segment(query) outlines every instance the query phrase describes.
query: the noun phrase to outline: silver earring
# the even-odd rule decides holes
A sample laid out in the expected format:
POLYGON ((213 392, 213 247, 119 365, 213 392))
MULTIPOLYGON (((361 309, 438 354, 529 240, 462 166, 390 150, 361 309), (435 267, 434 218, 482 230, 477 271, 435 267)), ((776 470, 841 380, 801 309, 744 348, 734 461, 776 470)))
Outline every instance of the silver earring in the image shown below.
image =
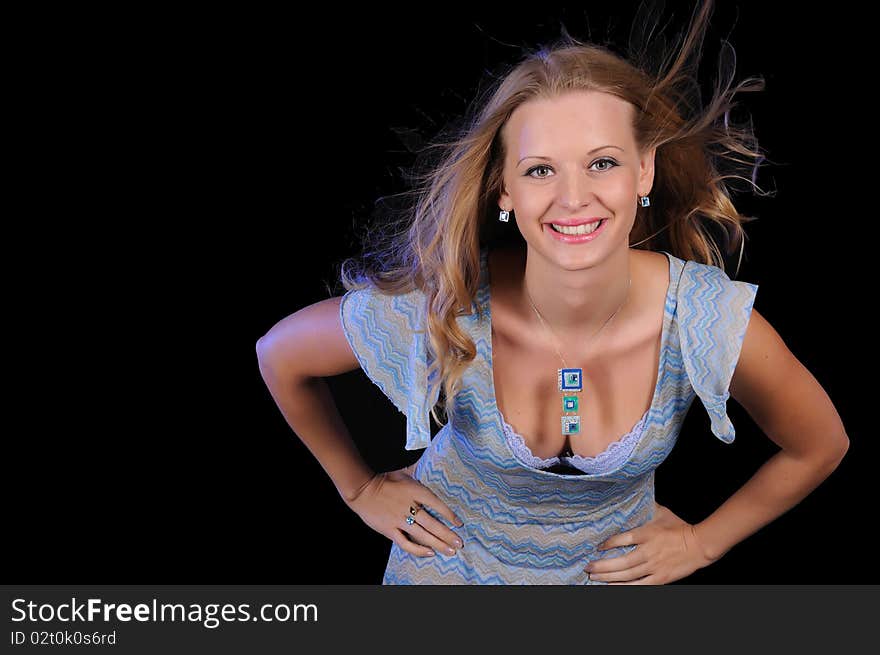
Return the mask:
POLYGON ((650 205, 650 200, 648 196, 642 196, 638 199, 640 200, 640 205, 643 207, 649 207, 650 205))
POLYGON ((509 214, 511 213, 506 210, 501 210, 499 216, 499 221, 504 222, 506 222, 505 223, 509 221, 509 214))

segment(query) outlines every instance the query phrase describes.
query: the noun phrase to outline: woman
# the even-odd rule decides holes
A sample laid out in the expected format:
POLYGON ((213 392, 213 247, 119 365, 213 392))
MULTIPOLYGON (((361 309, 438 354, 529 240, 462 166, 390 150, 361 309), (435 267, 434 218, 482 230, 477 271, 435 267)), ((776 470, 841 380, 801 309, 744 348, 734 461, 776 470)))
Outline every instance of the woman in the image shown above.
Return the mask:
POLYGON ((570 40, 526 58, 503 79, 418 188, 409 228, 372 249, 380 256, 355 273, 343 266, 346 294, 303 309, 275 325, 257 345, 262 376, 291 427, 315 455, 353 511, 393 542, 384 584, 662 584, 680 579, 720 558, 731 547, 795 505, 835 469, 849 445, 845 430, 827 395, 753 306, 758 286, 729 279, 711 230, 723 227, 726 253, 743 249, 745 221, 729 200, 722 171, 759 159, 745 132, 729 126, 731 92, 719 91, 706 110, 687 117, 685 60, 706 29, 711 3, 705 3, 671 71, 656 77, 604 48, 570 40), (654 471, 672 449, 691 403, 698 397, 711 418, 711 432, 729 444, 735 434, 725 409, 732 395, 781 448, 740 491, 708 518, 692 526, 654 501, 654 471), (406 449, 426 449, 415 466, 377 474, 360 457, 319 379, 361 367, 407 418, 406 449), (497 247, 501 230, 515 231, 511 246, 497 247), (429 416, 443 426, 432 441, 429 416))

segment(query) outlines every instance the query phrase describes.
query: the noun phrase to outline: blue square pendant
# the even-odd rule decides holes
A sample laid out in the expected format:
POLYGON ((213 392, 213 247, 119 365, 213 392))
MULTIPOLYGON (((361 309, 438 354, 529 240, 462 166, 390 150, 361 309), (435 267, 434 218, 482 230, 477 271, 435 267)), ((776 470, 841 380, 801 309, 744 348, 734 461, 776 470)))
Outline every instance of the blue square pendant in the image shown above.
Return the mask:
POLYGON ((558 373, 559 391, 573 391, 578 392, 582 391, 582 368, 565 368, 563 369, 558 369, 558 373))
POLYGON ((562 416, 562 435, 570 435, 579 433, 580 423, 580 416, 562 416))

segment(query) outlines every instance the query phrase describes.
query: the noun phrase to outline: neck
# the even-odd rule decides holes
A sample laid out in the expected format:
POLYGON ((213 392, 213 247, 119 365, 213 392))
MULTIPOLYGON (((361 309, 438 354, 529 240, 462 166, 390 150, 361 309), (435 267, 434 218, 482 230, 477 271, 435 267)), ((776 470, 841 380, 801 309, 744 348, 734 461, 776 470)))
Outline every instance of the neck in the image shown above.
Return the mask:
POLYGON ((622 313, 632 298, 630 248, 617 248, 603 261, 593 266, 576 270, 567 270, 529 249, 526 257, 525 272, 521 292, 523 304, 540 330, 544 329, 543 324, 532 308, 529 296, 551 332, 549 338, 561 340, 560 349, 571 343, 584 343, 600 336, 622 313), (608 323, 613 314, 614 318, 608 323))

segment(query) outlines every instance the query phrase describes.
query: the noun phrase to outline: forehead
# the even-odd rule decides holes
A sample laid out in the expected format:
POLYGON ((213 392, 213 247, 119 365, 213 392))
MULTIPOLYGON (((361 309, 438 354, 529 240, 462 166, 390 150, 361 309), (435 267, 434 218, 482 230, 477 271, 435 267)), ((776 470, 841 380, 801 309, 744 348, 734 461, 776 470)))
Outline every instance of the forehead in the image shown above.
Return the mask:
POLYGON ((577 150, 608 144, 618 145, 625 148, 632 140, 632 106, 625 100, 607 93, 592 91, 572 91, 553 98, 534 98, 520 105, 510 116, 502 131, 503 136, 511 151, 515 151, 521 155, 551 155, 549 152, 530 152, 535 148, 555 148, 560 151, 569 148, 577 150))

